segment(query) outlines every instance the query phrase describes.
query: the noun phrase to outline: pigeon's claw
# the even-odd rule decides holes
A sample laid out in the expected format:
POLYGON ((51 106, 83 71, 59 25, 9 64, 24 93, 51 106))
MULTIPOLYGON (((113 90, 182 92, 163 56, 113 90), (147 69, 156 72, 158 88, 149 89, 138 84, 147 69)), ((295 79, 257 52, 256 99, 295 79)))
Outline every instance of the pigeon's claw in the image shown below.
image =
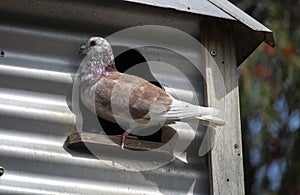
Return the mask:
POLYGON ((125 131, 122 135, 118 135, 116 136, 121 137, 120 148, 121 146, 122 150, 124 150, 125 142, 125 140, 129 138, 129 139, 133 139, 137 140, 138 138, 139 137, 129 135, 129 131, 130 132, 133 130, 129 130, 125 131))

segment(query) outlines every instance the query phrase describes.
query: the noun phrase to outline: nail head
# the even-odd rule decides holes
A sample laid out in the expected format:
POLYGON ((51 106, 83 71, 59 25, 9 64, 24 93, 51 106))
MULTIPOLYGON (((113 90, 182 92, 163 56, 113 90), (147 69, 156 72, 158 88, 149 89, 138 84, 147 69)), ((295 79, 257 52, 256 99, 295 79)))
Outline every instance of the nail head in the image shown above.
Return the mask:
POLYGON ((214 50, 211 50, 210 53, 212 56, 216 56, 217 54, 218 53, 214 50))

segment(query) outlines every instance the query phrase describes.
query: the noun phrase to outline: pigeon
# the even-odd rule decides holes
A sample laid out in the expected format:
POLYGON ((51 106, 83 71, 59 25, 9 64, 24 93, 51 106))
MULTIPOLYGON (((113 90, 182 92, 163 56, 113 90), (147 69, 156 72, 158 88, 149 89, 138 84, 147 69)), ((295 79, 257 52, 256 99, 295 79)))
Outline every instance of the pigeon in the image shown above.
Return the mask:
POLYGON ((116 68, 112 49, 108 41, 101 37, 91 37, 81 46, 78 53, 85 54, 78 71, 80 82, 80 96, 82 101, 85 106, 96 114, 101 118, 119 124, 125 130, 122 135, 121 144, 121 148, 124 149, 125 138, 129 137, 129 133, 135 130, 157 125, 166 125, 180 121, 191 122, 198 122, 203 125, 213 127, 226 125, 226 121, 213 116, 219 112, 216 108, 194 105, 177 99, 173 97, 164 90, 139 77, 119 72, 116 68))

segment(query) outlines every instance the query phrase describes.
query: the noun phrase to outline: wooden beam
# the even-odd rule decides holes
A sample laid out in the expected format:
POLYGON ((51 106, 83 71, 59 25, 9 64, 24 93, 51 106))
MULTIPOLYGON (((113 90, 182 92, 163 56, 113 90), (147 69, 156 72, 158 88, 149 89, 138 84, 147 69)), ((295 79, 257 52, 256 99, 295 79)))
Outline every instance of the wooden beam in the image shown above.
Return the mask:
POLYGON ((118 159, 119 162, 127 163, 131 163, 134 167, 134 163, 141 162, 148 158, 148 163, 151 163, 152 161, 159 162, 169 162, 173 159, 172 146, 168 144, 131 139, 126 139, 125 143, 124 150, 121 149, 120 144, 120 137, 114 136, 110 136, 92 133, 86 132, 82 132, 69 135, 65 141, 64 147, 71 150, 67 150, 74 156, 85 154, 92 155, 93 159, 95 157, 99 159, 106 160, 118 159), (138 153, 137 151, 143 151, 138 153))
POLYGON ((227 121, 227 125, 221 128, 217 129, 214 146, 209 155, 211 194, 236 194, 240 195, 245 194, 244 187, 244 177, 243 166, 242 145, 240 119, 239 96, 237 69, 237 64, 236 60, 235 47, 233 39, 233 26, 232 22, 219 19, 203 17, 201 20, 201 41, 204 46, 208 50, 205 54, 205 58, 204 62, 205 66, 206 90, 206 102, 208 106, 214 107, 220 110, 220 117, 223 118, 227 121))
MULTIPOLYGON (((121 138, 121 136, 111 136, 92 133, 85 132, 81 132, 79 133, 74 133, 68 136, 65 142, 65 146, 71 149, 78 150, 83 150, 87 149, 85 145, 94 145, 94 147, 98 145, 98 147, 103 147, 103 145, 113 147, 120 148, 121 138)), ((160 147, 164 144, 162 143, 146 141, 136 139, 126 138, 124 148, 127 149, 137 151, 149 151, 160 147)))

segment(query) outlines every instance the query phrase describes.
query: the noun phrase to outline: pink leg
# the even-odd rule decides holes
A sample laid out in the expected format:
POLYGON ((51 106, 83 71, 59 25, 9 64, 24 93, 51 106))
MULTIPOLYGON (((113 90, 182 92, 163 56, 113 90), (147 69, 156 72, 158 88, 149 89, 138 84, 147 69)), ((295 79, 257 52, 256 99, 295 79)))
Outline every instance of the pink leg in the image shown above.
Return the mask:
POLYGON ((129 133, 133 130, 129 130, 125 131, 122 135, 116 135, 121 137, 121 144, 120 145, 122 149, 124 149, 125 143, 126 138, 135 139, 139 139, 135 136, 130 136, 129 133))

